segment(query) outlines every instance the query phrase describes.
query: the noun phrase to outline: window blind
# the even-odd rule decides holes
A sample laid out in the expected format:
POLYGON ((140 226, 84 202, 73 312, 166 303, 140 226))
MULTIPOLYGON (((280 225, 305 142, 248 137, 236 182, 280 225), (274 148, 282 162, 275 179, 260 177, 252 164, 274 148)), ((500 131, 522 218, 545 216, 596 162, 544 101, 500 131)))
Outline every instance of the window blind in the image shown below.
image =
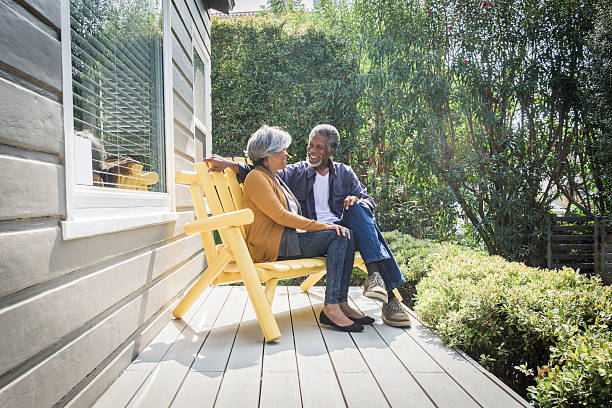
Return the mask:
POLYGON ((91 145, 92 168, 77 167, 77 171, 93 172, 93 185, 116 188, 135 188, 151 191, 165 191, 165 167, 162 26, 161 0, 71 0, 70 16, 73 93, 73 116, 76 135, 90 139, 91 145), (143 187, 142 183, 152 183, 143 187))

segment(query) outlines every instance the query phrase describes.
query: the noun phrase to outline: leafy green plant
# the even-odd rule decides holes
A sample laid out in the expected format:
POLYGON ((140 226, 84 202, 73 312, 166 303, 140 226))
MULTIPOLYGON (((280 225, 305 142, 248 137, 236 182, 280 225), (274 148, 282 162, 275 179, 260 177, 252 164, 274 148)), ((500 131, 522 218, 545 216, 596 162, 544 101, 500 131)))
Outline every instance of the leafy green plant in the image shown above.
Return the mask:
POLYGON ((528 393, 531 398, 536 401, 538 406, 547 408, 571 406, 608 407, 612 398, 612 335, 607 326, 595 329, 588 328, 574 336, 567 337, 552 348, 551 360, 553 364, 552 368, 540 369, 536 375, 537 385, 528 387, 528 393))
POLYGON ((213 18, 211 26, 212 69, 211 74, 212 84, 213 151, 224 156, 242 155, 251 134, 263 124, 279 126, 287 130, 294 138, 289 150, 292 162, 304 160, 309 131, 316 125, 322 123, 333 123, 341 133, 342 142, 336 154, 337 159, 348 162, 347 153, 352 149, 351 138, 357 123, 356 103, 359 87, 355 78, 356 62, 347 51, 345 41, 333 33, 306 22, 291 21, 291 15, 277 17, 272 14, 224 20, 213 18))
POLYGON ((458 346, 480 361, 495 374, 501 377, 518 392, 529 397, 539 406, 599 406, 612 391, 612 382, 609 367, 612 362, 609 327, 612 322, 612 288, 602 285, 598 279, 581 275, 569 268, 558 270, 542 270, 528 267, 521 263, 509 262, 498 256, 489 256, 481 252, 456 247, 450 254, 441 252, 417 287, 415 310, 424 321, 433 326, 447 343, 458 346))

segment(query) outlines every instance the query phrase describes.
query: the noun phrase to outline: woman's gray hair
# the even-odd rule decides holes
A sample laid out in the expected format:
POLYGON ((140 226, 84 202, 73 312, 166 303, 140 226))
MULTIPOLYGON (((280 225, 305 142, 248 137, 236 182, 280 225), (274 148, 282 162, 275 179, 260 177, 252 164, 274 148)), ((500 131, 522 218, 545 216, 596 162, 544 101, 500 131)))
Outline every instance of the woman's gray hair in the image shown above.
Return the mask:
POLYGON ((328 139, 328 144, 329 148, 337 148, 339 144, 339 133, 337 129, 333 126, 328 124, 322 124, 315 126, 312 130, 309 135, 309 141, 317 134, 322 136, 328 139))
POLYGON ((286 149, 291 143, 292 139, 289 133, 277 127, 274 127, 263 125, 249 138, 247 145, 246 154, 255 166, 259 164, 266 158, 276 154, 281 151, 286 149))

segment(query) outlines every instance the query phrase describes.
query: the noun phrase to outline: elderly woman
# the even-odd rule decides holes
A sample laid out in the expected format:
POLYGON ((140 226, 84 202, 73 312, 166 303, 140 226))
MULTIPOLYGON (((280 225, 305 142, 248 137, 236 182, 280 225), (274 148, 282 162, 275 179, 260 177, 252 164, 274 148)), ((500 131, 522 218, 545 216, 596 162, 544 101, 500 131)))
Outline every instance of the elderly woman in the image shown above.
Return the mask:
POLYGON ((297 199, 281 179, 276 176, 276 172, 286 168, 288 154, 286 150, 291 142, 291 136, 281 129, 264 125, 253 134, 247 143, 247 155, 256 167, 244 180, 244 206, 254 212, 254 222, 245 227, 247 244, 254 262, 263 262, 288 259, 303 258, 326 255, 327 281, 324 306, 319 319, 321 324, 327 325, 343 331, 363 331, 363 324, 372 324, 374 319, 363 316, 348 305, 347 294, 354 261, 354 242, 350 237, 350 230, 337 224, 325 224, 301 216, 301 210, 297 199))

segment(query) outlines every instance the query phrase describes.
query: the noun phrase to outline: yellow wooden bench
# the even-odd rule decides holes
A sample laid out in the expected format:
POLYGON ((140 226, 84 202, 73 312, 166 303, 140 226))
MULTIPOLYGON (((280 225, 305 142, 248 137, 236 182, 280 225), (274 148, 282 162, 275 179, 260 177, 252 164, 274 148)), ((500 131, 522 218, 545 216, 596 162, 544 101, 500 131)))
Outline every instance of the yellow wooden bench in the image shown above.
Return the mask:
POLYGON ((119 174, 118 178, 117 187, 121 189, 127 189, 144 191, 148 191, 148 186, 156 184, 159 180, 159 176, 157 172, 142 172, 143 165, 135 163, 129 165, 130 169, 128 174, 119 174))
MULTIPOLYGON (((279 338, 281 334, 271 309, 271 305, 278 280, 309 275, 300 287, 304 292, 309 289, 326 274, 325 257, 258 263, 253 263, 244 240, 244 225, 254 222, 252 210, 243 208, 242 197, 242 187, 237 181, 235 172, 229 168, 222 172, 210 172, 206 163, 195 163, 195 172, 177 171, 176 182, 189 185, 196 216, 196 220, 188 223, 183 227, 186 234, 200 233, 206 254, 208 267, 171 313, 177 318, 181 318, 210 283, 214 285, 243 282, 253 305, 259 323, 267 342, 273 341, 279 338), (217 229, 223 244, 216 244, 212 234, 217 229), (202 191, 208 203, 212 216, 208 215, 202 191), (265 282, 265 288, 260 284, 265 282)), ((365 266, 361 256, 357 253, 354 265, 365 271, 365 266)), ((401 300, 400 293, 394 290, 395 295, 401 300)))

